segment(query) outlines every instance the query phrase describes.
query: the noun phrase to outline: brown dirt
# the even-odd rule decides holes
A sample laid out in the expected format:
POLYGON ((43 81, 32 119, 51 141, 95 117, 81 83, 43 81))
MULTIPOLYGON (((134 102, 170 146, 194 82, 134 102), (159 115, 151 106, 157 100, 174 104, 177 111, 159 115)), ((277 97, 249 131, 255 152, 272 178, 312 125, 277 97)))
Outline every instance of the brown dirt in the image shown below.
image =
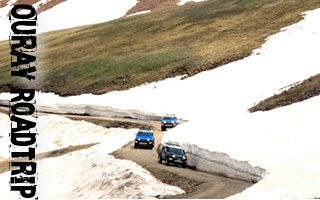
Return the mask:
MULTIPOLYGON (((261 6, 244 8, 240 10, 230 10, 231 14, 226 13, 222 15, 212 16, 212 20, 203 20, 198 25, 196 20, 189 20, 187 24, 177 22, 173 23, 164 21, 162 26, 158 28, 156 23, 153 23, 152 13, 141 21, 140 17, 131 21, 135 21, 129 26, 121 25, 120 32, 129 33, 133 28, 145 26, 152 33, 150 37, 148 32, 144 33, 145 29, 136 29, 136 35, 127 34, 129 37, 119 37, 113 33, 111 38, 105 36, 102 24, 93 26, 87 26, 88 30, 92 30, 92 35, 98 34, 96 38, 102 37, 105 41, 109 39, 110 43, 116 42, 109 47, 107 43, 100 47, 101 41, 97 39, 90 43, 91 48, 82 45, 83 41, 87 41, 89 34, 77 35, 83 28, 71 29, 59 36, 62 32, 49 33, 58 38, 64 38, 71 33, 85 38, 81 41, 74 38, 69 42, 50 43, 47 47, 49 58, 38 66, 46 66, 45 70, 39 70, 39 75, 47 78, 33 83, 26 82, 20 83, 7 79, 9 73, 6 69, 8 60, 2 59, 3 71, 1 79, 0 92, 8 92, 9 88, 24 87, 36 88, 44 92, 53 92, 62 96, 78 95, 85 93, 100 94, 116 90, 123 90, 144 84, 186 74, 190 77, 202 71, 213 69, 233 61, 238 60, 250 55, 252 51, 265 42, 265 37, 280 31, 281 27, 295 23, 302 19, 301 12, 319 7, 319 1, 313 0, 286 1, 282 0, 264 4, 261 6), (91 71, 79 70, 79 77, 74 75, 79 65, 91 59, 94 66, 98 55, 104 54, 109 56, 108 49, 119 52, 119 61, 122 54, 125 58, 132 50, 132 55, 128 55, 128 59, 146 54, 154 54, 163 44, 163 50, 176 48, 180 45, 193 50, 192 55, 197 54, 196 61, 184 64, 175 65, 176 61, 171 61, 175 64, 159 64, 160 67, 153 71, 140 72, 131 74, 127 71, 116 74, 109 79, 97 72, 100 68, 91 71), (70 48, 67 53, 59 53, 73 46, 78 48, 70 48), (199 34, 185 34, 187 30, 193 33, 197 31, 199 34), (152 43, 158 39, 166 43, 152 43), (146 47, 148 51, 140 54, 135 52, 143 52, 146 47), (75 70, 67 73, 67 68, 75 70), (175 38, 179 33, 183 36, 175 38), (147 19, 149 23, 142 23, 147 19), (189 41, 198 41, 193 44, 189 41), (197 30, 191 27, 198 27, 197 30), (81 52, 77 49, 81 47, 81 52), (93 73, 89 76, 85 75, 93 73)), ((183 13, 184 18, 188 18, 193 8, 202 10, 208 3, 195 4, 183 13)), ((155 12, 172 16, 176 13, 170 11, 181 8, 170 8, 167 13, 166 8, 155 12)), ((11 52, 2 52, 3 59, 11 52)), ((103 70, 109 70, 113 73, 113 69, 102 66, 103 70)), ((38 58, 45 57, 41 54, 38 58)), ((120 28, 112 25, 110 27, 120 28)))
POLYGON ((12 5, 26 4, 32 5, 40 1, 41 0, 18 0, 12 5))
POLYGON ((266 111, 274 109, 280 107, 289 105, 303 101, 316 96, 320 95, 320 74, 313 76, 305 80, 301 83, 294 86, 289 89, 282 92, 281 93, 268 98, 260 102, 256 105, 248 110, 251 112, 262 111, 266 111))
MULTIPOLYGON (((37 8, 37 13, 38 15, 43 12, 54 7, 55 6, 63 2, 68 1, 66 0, 54 0, 44 3, 40 3, 38 9, 37 8)), ((32 5, 40 1, 41 0, 18 0, 18 1, 13 4, 13 5, 26 4, 30 4, 32 5)), ((4 3, 0 2, 0 8, 5 6, 4 3)), ((11 12, 10 12, 6 15, 9 16, 11 15, 11 12)), ((6 3, 8 2, 7 0, 6 3)))
MULTIPOLYGON (((84 116, 74 115, 62 115, 74 120, 83 120, 102 126, 134 128, 138 128, 142 126, 148 127, 152 127, 155 133, 155 146, 153 150, 145 149, 133 149, 133 142, 129 143, 122 148, 112 153, 115 158, 132 160, 152 173, 153 176, 167 184, 177 186, 188 192, 186 194, 167 197, 158 197, 161 198, 180 198, 178 199, 187 198, 224 198, 240 192, 253 185, 248 182, 224 177, 219 175, 215 175, 189 168, 183 169, 185 168, 164 165, 157 162, 157 154, 156 150, 161 140, 163 133, 160 129, 160 122, 148 121, 141 121, 129 119, 113 119, 101 117, 84 116)), ((36 156, 38 160, 43 158, 63 155, 72 151, 88 148, 95 144, 89 144, 88 146, 84 145, 69 147, 62 150, 47 152, 36 156)), ((9 160, 0 161, 0 173, 9 170, 9 160)), ((0 107, 0 112, 8 114, 8 107, 0 107)))
MULTIPOLYGON (((41 0, 18 0, 12 5, 27 4, 32 5, 40 1, 41 0)), ((11 14, 11 10, 10 10, 7 15, 8 16, 12 15, 11 14)))
POLYGON ((140 0, 136 5, 129 10, 127 11, 126 15, 130 15, 139 12, 149 10, 153 11, 154 10, 162 8, 177 6, 177 3, 180 1, 178 0, 140 0))
MULTIPOLYGON (((96 145, 98 143, 94 143, 90 144, 81 145, 71 146, 57 150, 55 150, 43 153, 36 155, 36 158, 33 160, 40 160, 45 158, 56 157, 64 155, 71 152, 89 148, 92 146, 96 145)), ((0 174, 10 170, 10 162, 20 162, 29 161, 28 159, 24 158, 18 158, 14 159, 8 159, 0 161, 0 174)))
POLYGON ((158 122, 152 124, 155 135, 155 147, 151 150, 142 148, 140 149, 134 149, 133 142, 130 142, 121 149, 112 153, 115 158, 132 160, 149 171, 154 176, 166 184, 177 186, 186 191, 186 194, 167 197, 168 198, 194 198, 198 199, 203 198, 224 198, 240 192, 251 186, 253 184, 243 181, 224 177, 199 171, 189 168, 184 169, 184 168, 173 166, 167 166, 163 164, 159 164, 157 161, 157 154, 156 150, 161 140, 163 133, 160 129, 160 123, 158 122))
POLYGON ((2 8, 6 6, 9 1, 10 0, 0 0, 0 8, 2 8))
POLYGON ((52 8, 57 5, 63 2, 68 1, 66 0, 52 0, 54 1, 50 1, 45 4, 42 3, 40 4, 38 9, 37 10, 37 14, 39 14, 47 10, 52 8))
POLYGON ((92 123, 99 126, 110 128, 121 128, 128 129, 144 127, 152 127, 152 122, 148 122, 139 120, 127 119, 117 119, 100 117, 84 116, 69 115, 65 115, 63 116, 73 120, 77 120, 80 121, 84 120, 88 122, 92 123))
MULTIPOLYGON (((133 119, 123 118, 111 118, 99 116, 78 115, 72 114, 58 114, 54 113, 52 114, 58 115, 69 118, 69 119, 73 120, 82 121, 86 121, 94 124, 100 126, 108 128, 121 128, 128 129, 146 127, 156 127, 157 122, 153 121, 145 121, 133 119)), ((9 108, 5 106, 0 106, 0 113, 2 113, 8 115, 9 113, 9 108)), ((38 116, 50 114, 51 113, 47 113, 37 112, 38 116)), ((181 120, 182 123, 186 120, 181 120)))

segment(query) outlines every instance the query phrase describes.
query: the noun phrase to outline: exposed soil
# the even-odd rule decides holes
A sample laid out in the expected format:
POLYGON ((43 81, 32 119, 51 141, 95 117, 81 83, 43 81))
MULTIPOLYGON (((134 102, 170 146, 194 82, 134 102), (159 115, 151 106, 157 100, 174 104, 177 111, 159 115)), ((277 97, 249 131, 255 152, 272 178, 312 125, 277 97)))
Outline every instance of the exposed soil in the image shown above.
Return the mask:
POLYGON ((0 8, 2 8, 8 5, 6 4, 10 1, 8 0, 0 0, 0 8))
POLYGON ((260 102, 256 105, 248 110, 251 112, 262 111, 266 111, 274 109, 280 107, 289 105, 303 101, 316 96, 320 95, 320 74, 313 76, 305 80, 301 83, 294 86, 289 89, 282 92, 281 93, 268 98, 260 102))
POLYGON ((118 119, 110 118, 86 116, 67 115, 63 115, 63 116, 73 120, 77 120, 80 121, 84 120, 91 123, 96 124, 96 125, 108 128, 121 128, 128 129, 144 127, 150 127, 153 125, 149 125, 153 122, 147 122, 139 120, 127 119, 118 119))
POLYGON ((41 0, 18 0, 12 5, 26 4, 32 5, 40 1, 41 0))
POLYGON ((57 5, 63 2, 68 1, 66 0, 53 0, 48 2, 47 1, 44 5, 43 3, 39 4, 39 6, 37 10, 37 14, 39 14, 47 10, 52 8, 57 5))
MULTIPOLYGON (((125 90, 143 84, 162 80, 180 75, 192 76, 202 71, 209 70, 243 58, 249 56, 253 50, 261 46, 269 35, 279 32, 282 27, 295 23, 302 19, 301 12, 319 7, 320 3, 318 0, 280 1, 250 1, 207 1, 179 7, 177 6, 166 9, 159 9, 161 4, 176 4, 176 0, 167 0, 160 1, 142 0, 135 6, 136 10, 155 7, 159 10, 141 17, 122 18, 111 22, 47 33, 39 36, 39 67, 37 79, 33 82, 20 80, 10 78, 8 56, 10 52, 7 42, 0 43, 0 92, 8 92, 10 88, 19 88, 23 87, 34 88, 43 92, 51 92, 64 96, 77 95, 86 93, 101 94, 116 90, 125 90)), ((47 2, 42 9, 47 9, 54 6, 47 2)), ((63 2, 59 0, 55 3, 63 2)))
POLYGON ((139 0, 137 4, 129 10, 127 11, 126 15, 130 15, 139 12, 149 10, 154 11, 152 10, 163 8, 177 6, 177 3, 180 1, 178 0, 139 0))
MULTIPOLYGON (((40 1, 41 0, 17 0, 16 2, 11 5, 15 5, 24 4, 32 5, 40 1)), ((10 10, 7 15, 8 16, 12 15, 11 14, 11 10, 10 10)))
POLYGON ((199 171, 189 168, 182 168, 178 166, 167 166, 164 164, 159 164, 157 160, 157 154, 156 150, 161 140, 163 133, 160 129, 160 122, 151 123, 155 134, 155 146, 153 150, 142 148, 138 149, 134 149, 132 141, 122 148, 112 153, 115 158, 132 160, 152 173, 152 175, 167 184, 177 186, 186 191, 186 194, 167 197, 165 198, 194 198, 198 199, 203 198, 224 198, 240 192, 251 186, 253 184, 243 181, 224 177, 199 171))
MULTIPOLYGON (((46 158, 52 157, 56 157, 64 155, 71 152, 89 148, 92 146, 96 145, 98 143, 92 143, 94 144, 90 144, 71 146, 57 150, 49 151, 50 152, 41 153, 36 155, 35 160, 40 160, 46 158)), ((23 162, 30 161, 26 158, 17 158, 15 159, 8 159, 0 161, 0 174, 10 170, 10 162, 23 162)))
MULTIPOLYGON (((44 3, 40 3, 39 6, 36 11, 38 15, 43 12, 54 7, 55 6, 63 2, 68 1, 66 0, 52 0, 44 3)), ((18 1, 13 4, 14 5, 24 4, 28 4, 32 5, 39 2, 41 0, 16 0, 18 1)), ((5 0, 0 2, 0 8, 6 6, 8 2, 8 0, 5 0)), ((10 12, 6 15, 9 16, 11 15, 11 12, 10 12)))
MULTIPOLYGON (((215 175, 189 168, 184 168, 173 166, 167 166, 163 164, 159 164, 157 161, 157 154, 156 150, 159 145, 164 132, 160 131, 160 122, 150 121, 141 121, 129 119, 113 119, 100 117, 73 115, 62 115, 74 120, 84 120, 95 124, 101 126, 128 128, 150 127, 154 130, 155 136, 155 147, 151 150, 142 148, 138 149, 133 149, 133 142, 129 143, 122 148, 112 153, 115 158, 132 160, 149 171, 155 177, 167 184, 177 186, 186 191, 186 194, 167 197, 158 197, 161 198, 210 198, 224 198, 240 192, 253 185, 248 182, 224 177, 219 175, 215 175)), ((60 156, 73 151, 74 151, 88 148, 95 144, 72 146, 59 150, 52 151, 37 155, 36 159, 40 159, 49 157, 60 156)), ((9 170, 9 160, 0 161, 0 173, 4 172, 9 170)), ((8 112, 8 107, 0 107, 0 112, 7 114, 8 112)), ((41 115, 44 113, 39 113, 37 114, 41 115)))

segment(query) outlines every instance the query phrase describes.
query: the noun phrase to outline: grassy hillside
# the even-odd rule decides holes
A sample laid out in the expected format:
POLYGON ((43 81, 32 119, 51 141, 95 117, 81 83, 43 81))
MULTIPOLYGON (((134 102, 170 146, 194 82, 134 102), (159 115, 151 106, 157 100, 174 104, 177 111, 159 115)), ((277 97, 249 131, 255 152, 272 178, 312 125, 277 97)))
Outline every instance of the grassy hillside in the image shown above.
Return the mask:
POLYGON ((320 74, 319 74, 302 81, 301 83, 294 86, 289 89, 282 92, 281 93, 268 98, 260 102, 256 105, 248 110, 251 112, 262 111, 267 111, 276 108, 293 104, 294 103, 300 102, 313 97, 316 96, 320 95, 320 74))
POLYGON ((30 82, 19 82, 9 76, 10 62, 8 41, 0 42, 0 92, 7 91, 9 87, 28 85, 39 89, 45 92, 53 92, 62 95, 74 95, 84 93, 94 93, 99 94, 114 90, 122 90, 145 83, 185 74, 191 76, 204 70, 208 70, 245 57, 251 54, 252 50, 260 47, 268 36, 277 32, 283 27, 297 22, 302 19, 302 12, 320 7, 320 0, 210 0, 200 3, 192 3, 181 7, 165 8, 147 14, 127 17, 104 23, 45 33, 39 35, 37 80, 32 86, 30 82))

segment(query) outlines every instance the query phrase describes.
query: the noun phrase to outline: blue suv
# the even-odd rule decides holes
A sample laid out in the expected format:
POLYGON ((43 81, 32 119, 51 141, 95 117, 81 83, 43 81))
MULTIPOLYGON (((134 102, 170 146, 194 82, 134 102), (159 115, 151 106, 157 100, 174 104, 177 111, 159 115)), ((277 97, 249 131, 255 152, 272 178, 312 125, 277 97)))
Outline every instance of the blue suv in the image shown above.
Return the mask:
POLYGON ((145 146, 151 149, 153 149, 154 145, 154 140, 155 140, 153 131, 149 128, 141 128, 136 135, 134 146, 134 148, 137 148, 141 146, 145 146))
POLYGON ((172 128, 178 125, 179 123, 179 122, 178 118, 174 115, 168 115, 162 118, 161 127, 161 131, 165 131, 166 129, 166 128, 170 127, 168 128, 172 128))

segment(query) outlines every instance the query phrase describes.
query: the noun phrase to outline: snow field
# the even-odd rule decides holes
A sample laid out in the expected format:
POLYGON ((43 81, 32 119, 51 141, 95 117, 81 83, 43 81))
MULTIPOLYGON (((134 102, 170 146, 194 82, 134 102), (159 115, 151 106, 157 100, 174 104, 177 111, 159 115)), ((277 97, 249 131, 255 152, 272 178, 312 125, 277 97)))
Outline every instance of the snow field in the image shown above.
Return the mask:
MULTIPOLYGON (((261 48, 254 51, 253 55, 239 61, 228 64, 217 69, 201 73, 185 80, 179 80, 179 77, 145 85, 120 92, 112 92, 102 95, 96 95, 88 94, 65 98, 55 97, 51 100, 62 104, 82 104, 90 102, 102 106, 110 106, 123 109, 136 109, 155 113, 161 115, 168 113, 175 113, 180 117, 189 121, 165 133, 164 141, 173 141, 181 143, 192 153, 210 160, 210 155, 196 149, 204 149, 217 155, 222 154, 227 156, 216 159, 237 172, 250 172, 262 168, 260 175, 265 178, 245 191, 233 197, 236 198, 259 198, 263 197, 286 198, 313 198, 320 195, 319 174, 320 161, 318 144, 319 138, 318 114, 320 106, 320 97, 315 97, 300 103, 266 112, 248 113, 247 110, 256 103, 278 92, 281 88, 302 80, 319 73, 320 60, 317 55, 320 49, 320 27, 317 23, 320 19, 320 9, 306 12, 304 20, 283 29, 283 31, 268 38, 267 42, 261 48), (240 165, 248 161, 248 165, 240 165)), ((39 94, 39 99, 46 99, 48 94, 39 94)), ((197 167, 211 169, 198 163, 197 167)), ((226 168, 221 168, 220 174, 225 173, 226 168)))
MULTIPOLYGON (((53 159, 48 159, 44 160, 39 163, 40 173, 39 187, 40 195, 45 198, 65 198, 78 199, 91 198, 95 199, 102 198, 154 198, 159 195, 172 195, 185 193, 177 187, 166 185, 156 179, 147 171, 132 161, 115 159, 114 157, 106 154, 104 150, 110 146, 104 142, 87 150, 75 152, 53 159), (57 178, 58 175, 64 178, 57 178)), ((114 141, 117 142, 116 138, 114 141)))
POLYGON ((126 144, 135 138, 136 129, 127 130, 116 128, 107 129, 100 126, 97 126, 91 123, 83 121, 77 121, 71 120, 67 118, 55 115, 47 115, 45 116, 40 116, 39 123, 38 121, 40 135, 39 133, 38 141, 39 145, 37 149, 38 152, 44 152, 60 148, 64 148, 70 145, 78 145, 94 143, 103 143, 109 147, 105 153, 107 154, 126 144), (114 147, 115 149, 110 148, 114 147))
POLYGON ((8 116, 0 113, 0 128, 1 126, 0 133, 0 160, 7 158, 11 155, 9 153, 9 149, 8 145, 10 144, 9 134, 10 130, 10 120, 8 116))
MULTIPOLYGON (((235 116, 245 114, 250 107, 262 100, 279 92, 281 88, 300 81, 319 73, 319 68, 320 62, 317 55, 320 45, 320 26, 316 25, 320 17, 320 9, 316 9, 305 14, 305 19, 298 23, 285 28, 280 33, 270 36, 265 44, 261 48, 254 51, 252 55, 246 58, 226 65, 213 70, 200 73, 192 77, 182 80, 178 77, 148 84, 133 88, 126 91, 116 91, 101 95, 86 94, 64 98, 53 94, 46 94, 42 93, 38 94, 37 98, 39 105, 48 104, 59 104, 72 105, 89 104, 103 106, 110 106, 121 109, 135 109, 160 115, 168 113, 174 113, 182 118, 190 120, 198 120, 200 115, 228 119, 235 116), (167 99, 175 99, 174 101, 167 99)), ((0 99, 9 99, 8 94, 0 94, 0 99)))
MULTIPOLYGON (((107 145, 111 143, 116 143, 119 145, 111 145, 118 148, 131 141, 135 138, 136 129, 126 130, 118 128, 114 128, 108 129, 98 126, 88 122, 82 121, 74 121, 67 118, 55 115, 47 115, 45 116, 39 116, 36 127, 38 131, 37 142, 38 145, 36 150, 36 154, 64 148, 71 146, 103 142, 107 145)), ((1 146, 0 156, 4 158, 8 158, 9 156, 8 146, 10 143, 9 139, 10 125, 10 121, 9 117, 3 114, 0 114, 0 122, 6 129, 1 130, 0 134, 4 136, 0 138, 1 146)), ((107 154, 117 149, 109 149, 110 152, 106 152, 107 154)), ((33 118, 23 118, 35 121, 33 118)))
POLYGON ((116 0, 118 1, 110 0, 107 1, 103 0, 69 0, 60 4, 45 12, 40 14, 38 20, 39 28, 39 32, 45 32, 53 30, 57 30, 79 26, 84 25, 104 22, 119 18, 125 15, 125 13, 137 3, 137 0, 116 0))
POLYGON ((239 194, 234 196, 234 198, 246 198, 254 199, 262 197, 267 198, 313 198, 320 195, 320 183, 319 179, 320 175, 319 166, 320 168, 319 145, 319 137, 318 114, 320 107, 320 97, 316 97, 300 103, 266 112, 261 112, 250 114, 228 121, 224 119, 211 121, 203 121, 202 125, 194 121, 180 125, 176 128, 168 131, 164 136, 162 142, 175 142, 182 145, 190 156, 189 164, 194 165, 199 169, 225 175, 229 177, 252 181, 260 180, 254 178, 259 177, 263 178, 261 181, 239 194))
MULTIPOLYGON (((268 38, 267 42, 259 49, 255 50, 251 56, 239 61, 228 64, 217 69, 205 72, 184 80, 179 80, 179 77, 145 85, 120 92, 112 92, 102 95, 94 95, 88 94, 66 98, 54 97, 53 102, 64 104, 82 104, 90 102, 102 106, 110 106, 122 109, 136 109, 163 115, 167 113, 173 113, 190 121, 166 132, 163 141, 173 141, 181 143, 192 153, 210 160, 210 155, 200 155, 206 153, 197 149, 206 149, 210 152, 226 154, 228 159, 219 160, 227 166, 232 166, 239 171, 247 171, 239 165, 244 162, 248 163, 252 170, 258 167, 265 169, 264 179, 245 191, 231 198, 313 198, 320 196, 320 159, 318 142, 320 138, 319 134, 318 117, 320 105, 320 97, 315 97, 300 103, 266 112, 259 112, 250 114, 246 111, 256 103, 280 91, 280 89, 291 84, 305 79, 320 72, 319 68, 320 62, 318 55, 320 44, 320 27, 318 23, 320 19, 320 9, 315 10, 306 12, 304 20, 283 29, 283 31, 268 38), (231 164, 236 159, 239 163, 235 162, 231 164)), ((39 94, 39 99, 46 99, 48 94, 39 94)), ((197 167, 203 167, 200 162, 197 167)), ((225 173, 225 167, 220 173, 225 173)), ((5 97, 4 93, 0 98, 5 97)))
MULTIPOLYGON (((61 3, 39 14, 38 18, 38 22, 37 33, 41 33, 51 31, 69 28, 85 25, 99 23, 113 20, 124 16, 128 10, 135 6, 138 2, 138 0, 68 0, 61 3)), ((17 0, 9 0, 8 5, 0 9, 0 30, 2 30, 0 33, 0 41, 9 39, 10 31, 10 23, 7 14, 12 9, 13 5, 17 0)), ((40 4, 44 4, 54 0, 41 0, 33 5, 37 10, 40 4)), ((195 2, 200 2, 205 0, 182 0, 177 4, 181 6, 190 1, 195 2)), ((131 16, 150 12, 150 10, 146 10, 128 16, 131 16)))
MULTIPOLYGON (((37 33, 41 33, 49 31, 70 28, 85 25, 99 23, 108 21, 119 18, 125 15, 125 13, 137 3, 137 0, 79 0, 67 0, 46 11, 39 14, 37 22, 38 24, 37 33)), ((16 1, 11 0, 6 7, 0 9, 0 40, 5 40, 9 39, 10 31, 10 23, 8 17, 6 16, 13 6, 11 5, 16 1)), ((42 1, 43 3, 49 0, 43 0, 33 5, 36 9, 42 1)))
MULTIPOLYGON (((156 198, 157 196, 174 195, 184 193, 180 188, 166 185, 162 183, 141 167, 132 161, 116 159, 108 154, 120 148, 124 145, 133 140, 137 129, 126 130, 117 128, 112 129, 108 129, 83 121, 74 121, 57 115, 39 116, 38 126, 39 134, 37 139, 39 145, 35 152, 38 153, 59 149, 65 147, 83 144, 100 143, 90 148, 73 152, 58 157, 48 158, 37 161, 38 165, 38 196, 42 199, 90 198, 94 199, 101 198, 156 198)), ((17 198, 16 193, 9 193, 9 171, 0 175, 0 199, 12 199, 17 198)), ((8 116, 0 113, 0 123, 6 125, 10 124, 8 116)), ((6 148, 1 147, 1 152, 9 150, 6 144, 6 148)), ((9 129, 0 133, 8 135, 9 129)))

